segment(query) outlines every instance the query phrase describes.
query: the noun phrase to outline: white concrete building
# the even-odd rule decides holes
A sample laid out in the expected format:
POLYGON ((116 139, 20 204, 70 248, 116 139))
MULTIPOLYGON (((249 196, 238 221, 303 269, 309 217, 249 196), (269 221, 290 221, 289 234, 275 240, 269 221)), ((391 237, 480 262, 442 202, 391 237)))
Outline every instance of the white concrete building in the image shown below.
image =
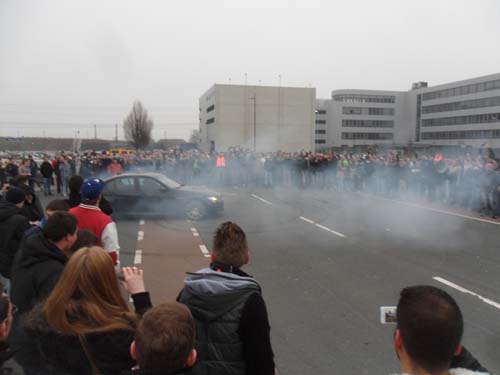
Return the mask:
POLYGON ((317 134, 316 142, 318 149, 331 147, 381 145, 405 146, 409 144, 435 146, 464 146, 500 148, 500 74, 496 74, 430 87, 424 82, 415 83, 410 91, 348 90, 336 90, 332 92, 332 100, 316 100, 317 115, 316 122, 321 121, 318 111, 326 112, 326 141, 322 134, 317 134))
POLYGON ((231 147, 240 146, 257 152, 314 150, 315 130, 315 88, 277 87, 238 85, 214 84, 199 100, 199 116, 202 147, 207 150, 225 151, 231 147))

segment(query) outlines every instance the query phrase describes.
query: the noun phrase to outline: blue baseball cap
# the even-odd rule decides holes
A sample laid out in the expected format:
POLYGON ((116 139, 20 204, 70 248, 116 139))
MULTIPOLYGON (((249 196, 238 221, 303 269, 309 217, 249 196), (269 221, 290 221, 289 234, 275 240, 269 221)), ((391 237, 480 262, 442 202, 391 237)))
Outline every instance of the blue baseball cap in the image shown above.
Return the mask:
POLYGON ((84 181, 81 188, 82 196, 83 200, 92 200, 97 199, 104 189, 105 183, 102 179, 96 178, 92 178, 84 181))

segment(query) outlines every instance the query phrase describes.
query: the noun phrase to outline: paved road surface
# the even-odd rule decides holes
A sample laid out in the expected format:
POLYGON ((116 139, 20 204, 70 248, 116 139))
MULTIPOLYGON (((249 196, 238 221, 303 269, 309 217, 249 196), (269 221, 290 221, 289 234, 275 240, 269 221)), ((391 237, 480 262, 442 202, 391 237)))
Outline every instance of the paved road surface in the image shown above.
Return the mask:
POLYGON ((247 233, 251 252, 251 263, 246 269, 261 283, 271 319, 273 345, 277 364, 282 374, 386 374, 398 371, 398 363, 392 349, 392 327, 379 324, 379 306, 396 304, 399 292, 405 285, 430 284, 444 288, 456 298, 465 316, 465 345, 493 372, 500 372, 500 284, 500 225, 360 194, 305 191, 232 189, 225 192, 226 211, 219 217, 196 223, 173 219, 141 222, 132 220, 118 223, 124 265, 140 260, 155 303, 174 298, 182 285, 182 276, 185 271, 196 270, 208 263, 200 245, 210 248, 213 231, 222 221, 232 220, 240 224, 247 233))

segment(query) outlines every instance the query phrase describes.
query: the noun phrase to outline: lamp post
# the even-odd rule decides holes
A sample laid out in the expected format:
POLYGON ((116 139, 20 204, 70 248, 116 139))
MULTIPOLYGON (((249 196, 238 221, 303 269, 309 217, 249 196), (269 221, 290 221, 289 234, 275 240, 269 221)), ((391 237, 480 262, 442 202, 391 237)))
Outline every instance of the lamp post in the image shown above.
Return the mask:
POLYGON ((256 95, 254 92, 254 94, 251 98, 250 96, 250 100, 253 100, 253 151, 256 152, 256 137, 257 133, 256 126, 256 95))

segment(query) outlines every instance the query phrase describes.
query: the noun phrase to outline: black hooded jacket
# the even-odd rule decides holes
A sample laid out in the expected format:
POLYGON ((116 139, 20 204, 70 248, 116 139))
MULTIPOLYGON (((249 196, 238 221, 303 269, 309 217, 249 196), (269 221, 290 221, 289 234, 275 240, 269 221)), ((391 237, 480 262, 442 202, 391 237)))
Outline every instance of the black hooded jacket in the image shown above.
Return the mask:
POLYGON ((15 260, 12 269, 11 301, 18 307, 20 314, 29 311, 39 302, 49 295, 57 282, 62 272, 67 261, 67 256, 58 248, 52 243, 46 239, 42 232, 26 239, 23 243, 18 255, 15 260))
POLYGON ((29 229, 30 225, 27 218, 20 214, 20 211, 15 204, 5 201, 0 201, 0 272, 4 277, 9 278, 11 277, 11 269, 13 260, 15 255, 18 250, 25 231, 29 229))

